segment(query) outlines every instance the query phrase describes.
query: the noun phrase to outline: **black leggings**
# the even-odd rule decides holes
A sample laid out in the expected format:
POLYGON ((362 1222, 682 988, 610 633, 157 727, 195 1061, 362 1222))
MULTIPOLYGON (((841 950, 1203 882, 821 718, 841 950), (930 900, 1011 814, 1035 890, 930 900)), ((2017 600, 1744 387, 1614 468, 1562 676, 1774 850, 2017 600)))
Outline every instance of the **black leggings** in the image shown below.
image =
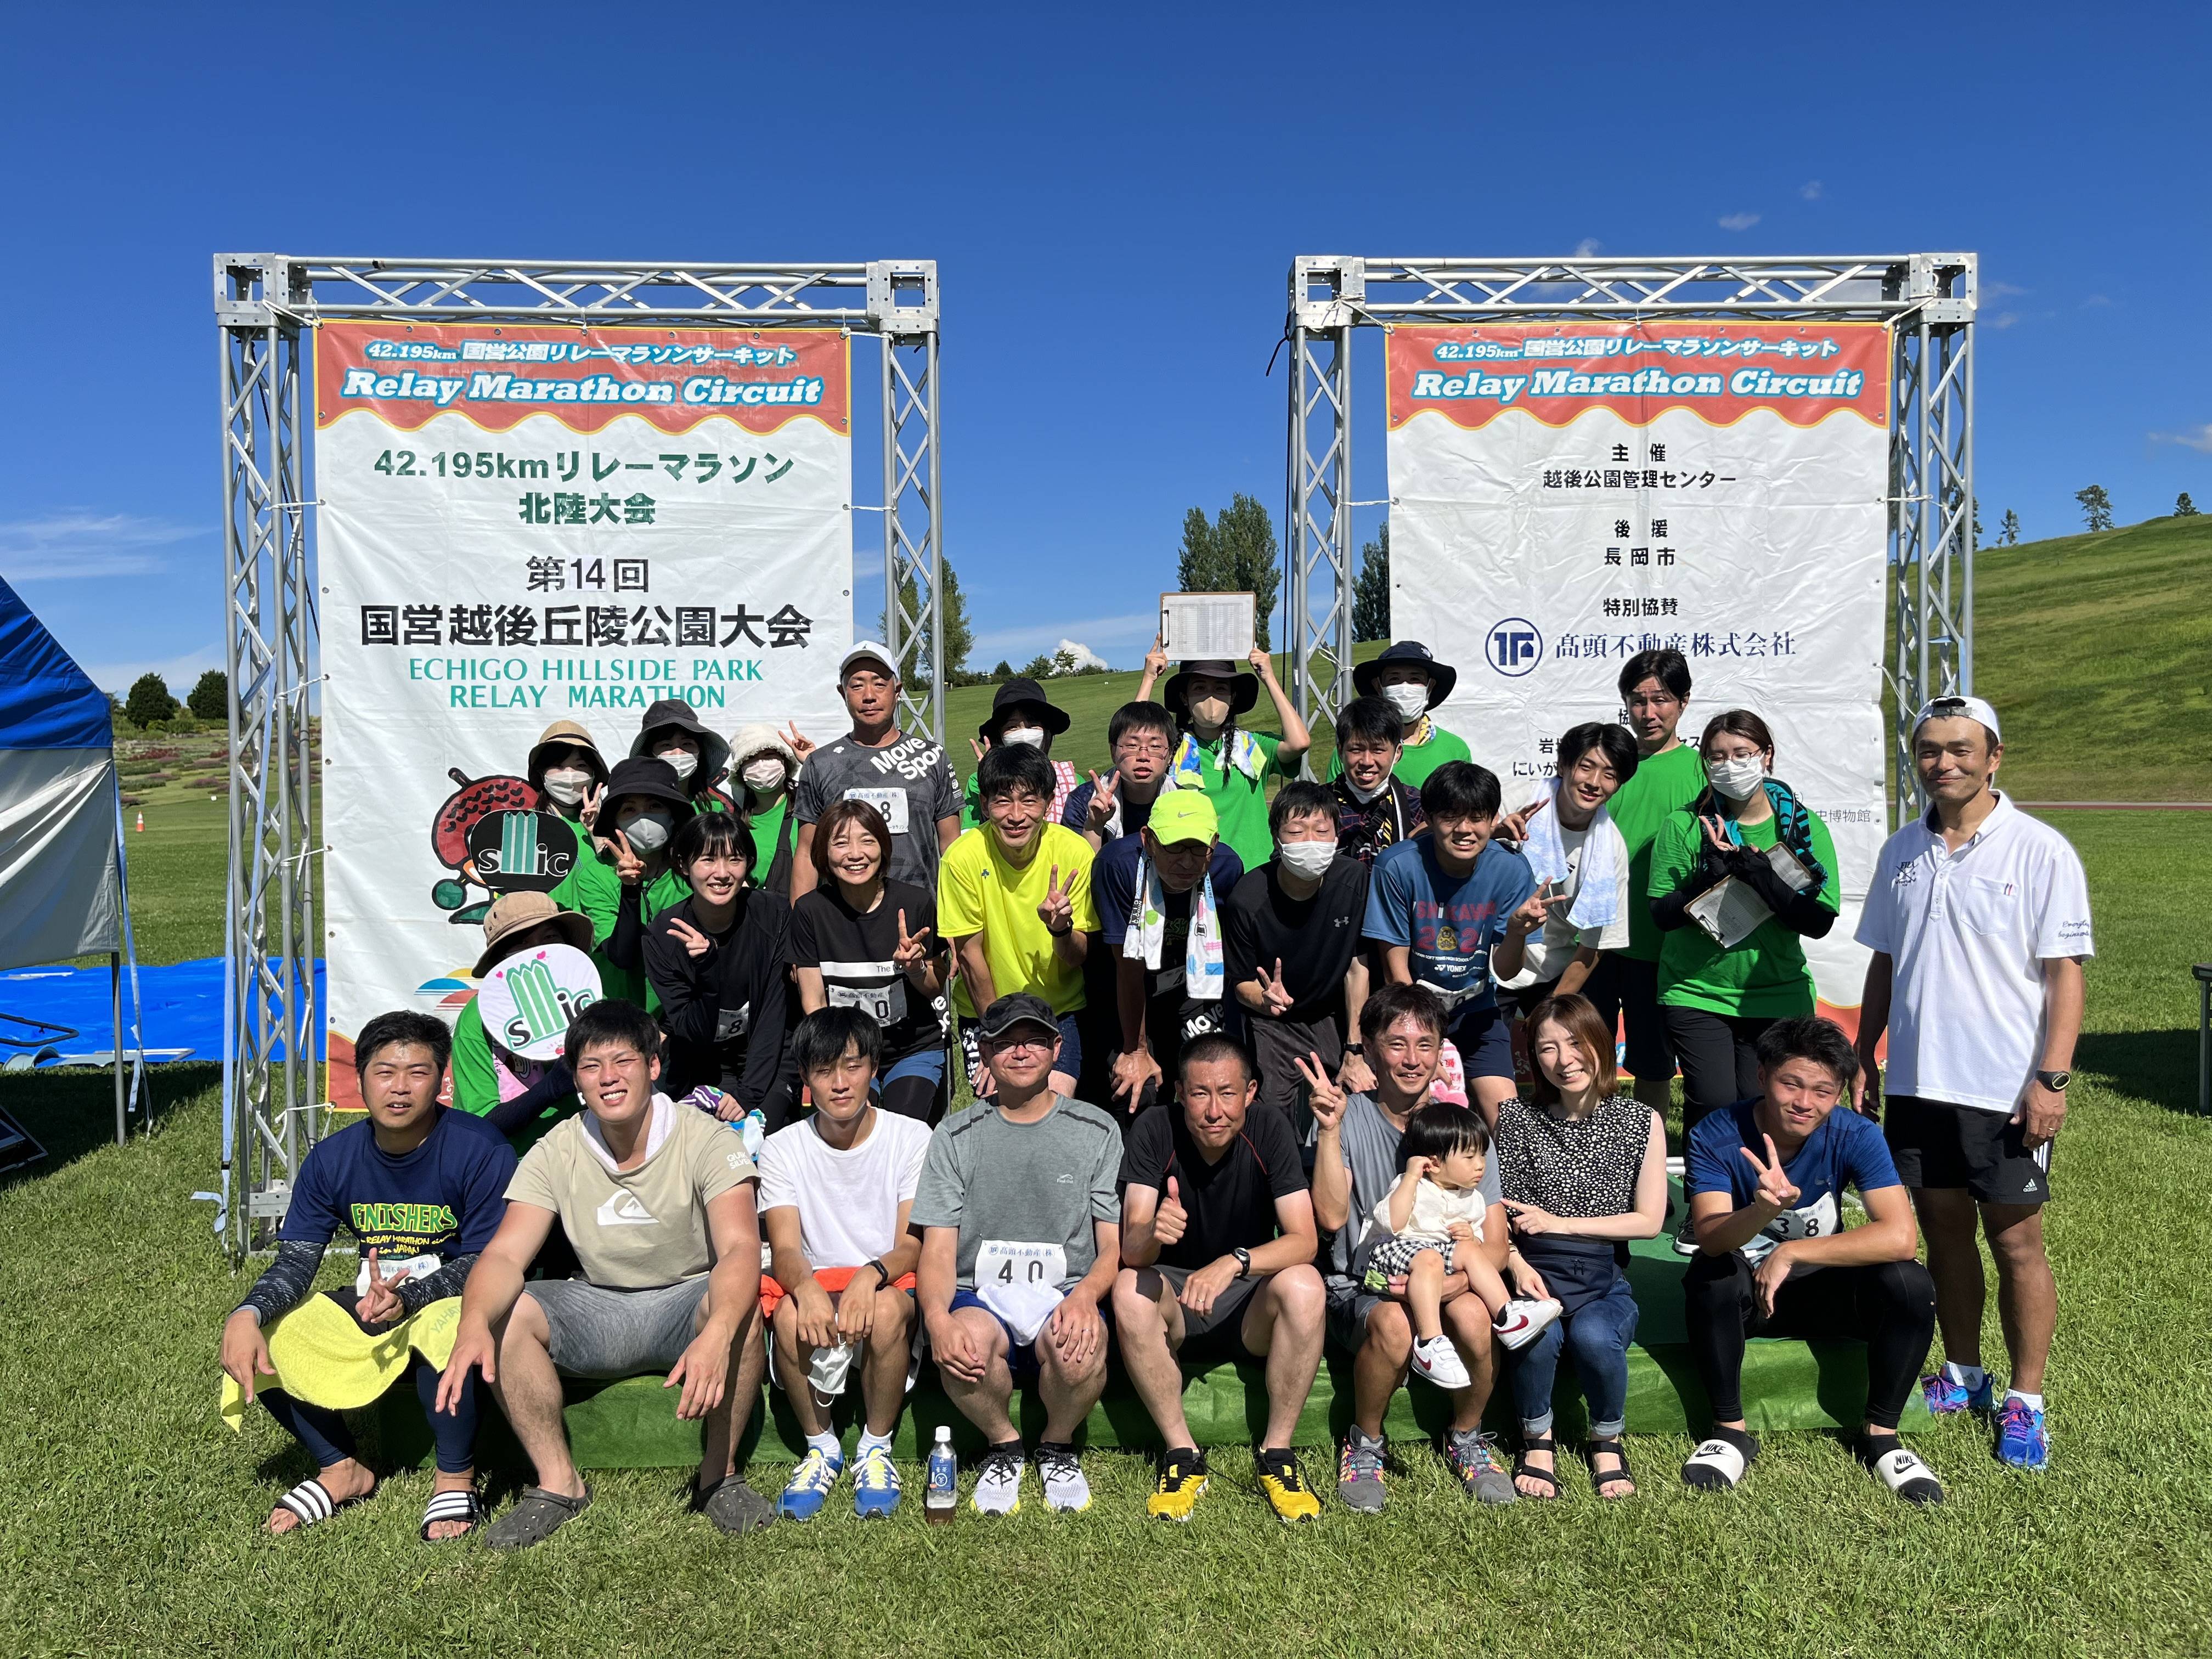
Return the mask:
POLYGON ((1777 1293, 1771 1318, 1759 1312, 1753 1268, 1739 1251, 1717 1255, 1701 1252, 1692 1259, 1684 1281, 1688 1336, 1694 1362, 1717 1423, 1742 1419, 1741 1371, 1747 1339, 1756 1336, 1816 1340, 1859 1340, 1866 1343, 1868 1387, 1865 1418, 1869 1426, 1895 1431, 1931 1344, 1936 1320, 1934 1281, 1917 1259, 1850 1267, 1826 1267, 1790 1277, 1777 1293))
POLYGON ((1684 1135, 1708 1113, 1759 1095, 1756 1042, 1766 1030, 1778 1021, 1773 1018, 1723 1015, 1699 1009, 1664 1005, 1662 1008, 1668 1041, 1680 1066, 1684 1088, 1684 1135))

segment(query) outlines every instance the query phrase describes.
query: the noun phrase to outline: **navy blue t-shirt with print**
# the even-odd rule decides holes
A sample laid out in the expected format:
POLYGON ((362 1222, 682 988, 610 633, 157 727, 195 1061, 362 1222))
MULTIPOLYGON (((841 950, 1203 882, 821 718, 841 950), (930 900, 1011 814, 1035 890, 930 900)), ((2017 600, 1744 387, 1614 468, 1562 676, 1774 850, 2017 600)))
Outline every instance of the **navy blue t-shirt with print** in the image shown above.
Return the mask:
POLYGON ((379 1147, 370 1122, 356 1123, 317 1144, 305 1158, 278 1236, 281 1240, 325 1244, 342 1230, 353 1233, 364 1253, 373 1245, 388 1261, 433 1253, 447 1259, 480 1252, 489 1244, 504 1214, 504 1192, 517 1167, 517 1158, 503 1134, 466 1111, 441 1107, 430 1133, 413 1152, 395 1158, 379 1147))
MULTIPOLYGON (((1112 956, 1120 957, 1126 943, 1130 912, 1135 901, 1137 872, 1145 851, 1141 836, 1133 834, 1107 842, 1092 866, 1091 890, 1100 921, 1103 941, 1112 956)), ((1192 907, 1197 886, 1179 894, 1163 890, 1164 923, 1160 969, 1147 974, 1146 996, 1162 996, 1179 986, 1186 957, 1192 907)), ((1223 907, 1245 872, 1240 858, 1225 842, 1218 842, 1212 851, 1207 873, 1212 884, 1218 938, 1223 907)))
MULTIPOLYGON (((1784 1172, 1801 1194, 1796 1207, 1780 1214, 1741 1249, 1754 1263, 1785 1240, 1831 1237, 1842 1230, 1840 1198, 1846 1186, 1861 1193, 1901 1185, 1881 1128, 1846 1104, 1835 1109, 1784 1164, 1784 1172)), ((1746 1101, 1709 1114, 1692 1129, 1685 1147, 1685 1186, 1686 1194, 1723 1193, 1738 1210, 1753 1200, 1759 1187, 1759 1174, 1743 1153, 1747 1148, 1765 1161, 1765 1140, 1755 1121, 1756 1101, 1746 1101)))
POLYGON ((1536 884, 1525 858, 1496 841, 1486 842, 1466 877, 1452 876, 1437 862, 1431 838, 1425 835, 1384 850, 1373 864, 1362 935, 1387 945, 1407 946, 1411 979, 1443 994, 1453 1025, 1469 1014, 1496 1009, 1498 992, 1489 967, 1492 946, 1504 939, 1510 916, 1534 893, 1536 884))

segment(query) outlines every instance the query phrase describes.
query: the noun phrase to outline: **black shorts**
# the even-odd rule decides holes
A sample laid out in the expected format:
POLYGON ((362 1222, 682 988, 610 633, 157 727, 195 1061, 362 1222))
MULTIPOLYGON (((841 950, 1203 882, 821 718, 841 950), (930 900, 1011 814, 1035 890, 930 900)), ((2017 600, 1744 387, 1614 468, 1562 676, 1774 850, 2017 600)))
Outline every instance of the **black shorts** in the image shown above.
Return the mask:
MULTIPOLYGON (((1200 1315, 1182 1308, 1183 1340, 1176 1352, 1179 1362, 1189 1365, 1207 1365, 1229 1361, 1261 1359, 1246 1349, 1242 1334, 1243 1320, 1253 1297, 1264 1280, 1258 1277, 1231 1280, 1218 1295, 1206 1314, 1200 1315)), ((1178 1293, 1194 1270, 1158 1264, 1152 1268, 1178 1293)))
POLYGON ((1677 1063, 1658 1005, 1657 963, 1628 957, 1618 951, 1603 952, 1580 993, 1593 1004, 1607 1029, 1613 1029, 1617 1017, 1625 1030, 1623 1065, 1638 1080, 1666 1081, 1674 1077, 1677 1063))
POLYGON ((1993 1109, 1907 1097, 1888 1097, 1884 1108, 1884 1133, 1901 1181, 1910 1188, 1964 1189, 1978 1202, 2039 1207, 2050 1200, 2051 1141, 2030 1152, 2024 1146, 2025 1126, 1993 1109))

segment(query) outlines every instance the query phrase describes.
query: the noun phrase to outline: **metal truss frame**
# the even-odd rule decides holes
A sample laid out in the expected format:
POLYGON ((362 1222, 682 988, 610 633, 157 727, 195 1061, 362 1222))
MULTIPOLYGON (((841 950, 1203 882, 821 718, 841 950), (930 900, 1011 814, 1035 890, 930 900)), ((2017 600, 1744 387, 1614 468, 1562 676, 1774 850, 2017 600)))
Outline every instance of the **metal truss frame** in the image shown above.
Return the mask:
POLYGON ((1947 252, 1832 258, 1478 259, 1298 256, 1291 265, 1285 336, 1291 346, 1286 562, 1292 694, 1309 724, 1347 701, 1352 649, 1352 343, 1355 329, 1414 322, 1710 318, 1801 321, 1881 321, 1892 328, 1893 381, 1888 526, 1892 642, 1883 676, 1893 705, 1891 770, 1894 810, 1901 815, 1919 795, 1910 751, 1910 717, 1927 697, 1972 690, 1972 335, 1978 268, 1974 253, 1947 252))
POLYGON ((322 1025, 314 978, 318 790, 309 732, 318 635, 307 478, 313 423, 303 419, 301 369, 316 321, 385 319, 763 328, 832 326, 881 338, 884 504, 884 548, 887 646, 904 667, 906 716, 944 740, 938 380, 939 290, 933 260, 775 264, 412 259, 234 253, 214 257, 214 302, 219 338, 230 783, 222 1160, 215 1229, 234 1258, 255 1247, 285 1211, 297 1163, 318 1133, 316 1044, 322 1025))

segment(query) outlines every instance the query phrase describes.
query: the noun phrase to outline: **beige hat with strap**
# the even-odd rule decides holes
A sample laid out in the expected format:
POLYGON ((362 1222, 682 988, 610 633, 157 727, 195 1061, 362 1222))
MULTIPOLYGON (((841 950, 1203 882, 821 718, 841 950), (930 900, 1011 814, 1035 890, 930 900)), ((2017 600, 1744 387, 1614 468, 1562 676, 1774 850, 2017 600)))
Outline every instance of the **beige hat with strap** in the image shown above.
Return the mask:
POLYGON ((518 933, 550 923, 561 925, 564 942, 587 952, 592 946, 592 927, 588 916, 560 908, 546 892, 519 891, 501 894, 493 901, 483 922, 485 946, 473 969, 473 976, 481 980, 513 951, 501 948, 502 941, 518 933))

